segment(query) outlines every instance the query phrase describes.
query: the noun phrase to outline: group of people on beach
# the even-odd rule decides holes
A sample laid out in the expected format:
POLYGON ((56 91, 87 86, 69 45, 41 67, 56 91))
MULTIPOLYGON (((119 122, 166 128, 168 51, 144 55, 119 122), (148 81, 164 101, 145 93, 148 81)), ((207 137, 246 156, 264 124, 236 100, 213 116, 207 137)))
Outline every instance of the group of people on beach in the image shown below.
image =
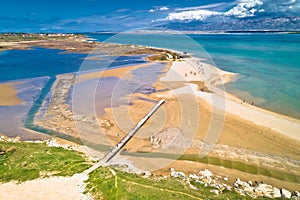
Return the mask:
MULTIPOLYGON (((246 103, 246 101, 244 99, 241 104, 246 103)), ((251 105, 254 105, 254 102, 252 102, 251 105)))

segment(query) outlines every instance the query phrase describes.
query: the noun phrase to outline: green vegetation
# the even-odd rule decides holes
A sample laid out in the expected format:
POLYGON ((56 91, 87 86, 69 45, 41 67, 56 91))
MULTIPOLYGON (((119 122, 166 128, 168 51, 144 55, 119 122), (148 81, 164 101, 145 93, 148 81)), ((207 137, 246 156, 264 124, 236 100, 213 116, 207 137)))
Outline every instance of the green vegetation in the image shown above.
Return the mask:
MULTIPOLYGON (((196 186, 197 186, 198 190, 194 190, 190 188, 188 184, 184 181, 179 179, 171 178, 161 179, 163 178, 145 178, 141 176, 120 171, 114 169, 106 168, 102 167, 91 173, 90 177, 87 181, 87 191, 85 192, 90 192, 97 199, 133 199, 137 200, 139 199, 143 200, 152 199, 221 199, 229 199, 233 200, 238 199, 251 199, 250 197, 242 196, 233 191, 228 191, 223 193, 219 195, 215 195, 209 191, 213 188, 205 187, 196 183, 191 183, 196 186), (114 176, 114 172, 116 173, 114 176)), ((257 198, 260 199, 265 199, 263 198, 257 198)))
POLYGON ((37 34, 19 33, 3 33, 5 34, 0 34, 0 42, 11 42, 28 41, 40 40, 55 39, 65 39, 75 35, 73 34, 37 34))
MULTIPOLYGON (((136 174, 127 173, 122 171, 106 167, 101 167, 89 174, 89 179, 86 181, 87 185, 86 192, 90 193, 97 199, 185 199, 229 199, 233 200, 238 199, 252 199, 247 196, 241 196, 233 191, 227 191, 217 195, 210 192, 212 188, 203 186, 191 180, 191 184, 198 188, 198 190, 191 189, 187 182, 181 179, 156 177, 146 178, 136 174)), ((55 147, 48 147, 45 143, 9 142, 0 142, 0 182, 8 182, 13 180, 21 182, 47 176, 70 176, 76 173, 79 173, 90 167, 85 158, 82 154, 77 152, 55 147)), ((258 198, 262 200, 267 198, 258 198)))
POLYGON ((159 54, 150 56, 149 55, 148 60, 153 61, 168 61, 169 59, 167 54, 163 53, 164 54, 159 54))
POLYGON ((300 31, 295 31, 293 32, 289 32, 286 34, 300 34, 300 31))
POLYGON ((148 57, 147 59, 151 61, 166 61, 175 60, 179 58, 178 54, 171 52, 161 52, 158 54, 154 54, 148 57))
POLYGON ((80 153, 77 152, 55 147, 49 147, 44 143, 32 143, 20 142, 16 143, 6 142, 0 142, 0 182, 8 182, 13 180, 21 182, 38 178, 44 176, 50 175, 61 176, 71 176, 76 173, 80 173, 86 169, 90 166, 87 162, 85 157, 80 153))

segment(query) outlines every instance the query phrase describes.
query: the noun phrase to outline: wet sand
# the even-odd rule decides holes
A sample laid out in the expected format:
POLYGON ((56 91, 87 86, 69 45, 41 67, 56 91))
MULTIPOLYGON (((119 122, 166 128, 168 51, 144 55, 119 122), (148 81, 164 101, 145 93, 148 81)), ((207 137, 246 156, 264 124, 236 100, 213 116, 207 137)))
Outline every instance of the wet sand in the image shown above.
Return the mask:
MULTIPOLYGON (((300 144, 292 138, 288 137, 270 129, 257 125, 252 122, 243 119, 237 116, 227 113, 225 122, 219 138, 216 143, 249 150, 282 156, 288 156, 295 159, 300 159, 300 144)), ((174 98, 166 98, 166 103, 162 107, 139 132, 136 139, 134 139, 127 144, 126 149, 134 151, 142 150, 146 150, 150 143, 149 138, 152 134, 170 127, 180 127, 186 131, 194 134, 186 135, 191 138, 195 137, 196 139, 203 140, 206 135, 209 134, 208 130, 211 120, 211 110, 210 105, 205 102, 202 102, 198 104, 200 111, 199 116, 181 117, 178 113, 182 112, 180 106, 185 108, 187 114, 194 113, 195 106, 191 105, 190 104, 192 97, 183 96, 187 99, 180 102, 174 98), (188 122, 192 118, 197 118, 201 122, 196 130, 191 126, 187 126, 188 122)), ((160 99, 155 95, 147 96, 143 95, 132 96, 133 105, 129 106, 121 106, 115 109, 107 108, 105 115, 100 117, 102 119, 107 119, 114 121, 117 119, 116 125, 107 130, 106 134, 110 136, 113 141, 112 143, 116 143, 121 137, 116 137, 117 133, 125 134, 149 111, 154 104, 151 102, 140 100, 133 100, 138 96, 153 99, 160 99)), ((186 153, 199 153, 199 148, 190 148, 186 153)), ((182 96, 178 98, 183 98, 182 96)))
POLYGON ((88 80, 109 77, 126 78, 130 78, 132 75, 131 71, 141 67, 147 67, 153 64, 151 63, 145 63, 147 64, 134 65, 118 68, 102 70, 100 71, 83 73, 79 75, 77 82, 78 83, 88 80))
MULTIPOLYGON (((151 101, 163 99, 167 101, 140 130, 137 135, 124 147, 129 152, 167 152, 161 148, 154 148, 149 138, 154 134, 170 128, 181 128, 183 137, 193 140, 191 144, 183 144, 176 142, 174 145, 178 147, 172 151, 175 153, 200 155, 201 150, 194 141, 201 141, 208 137, 215 137, 212 141, 216 140, 216 145, 220 147, 221 151, 217 149, 212 151, 207 155, 231 160, 238 161, 260 167, 273 168, 286 172, 290 172, 298 176, 300 175, 300 168, 299 163, 300 157, 300 136, 296 134, 299 129, 300 124, 298 120, 280 115, 246 104, 241 104, 242 101, 232 96, 227 94, 209 93, 200 91, 195 84, 190 83, 190 81, 200 82, 204 79, 197 79, 197 74, 189 73, 192 77, 185 80, 186 74, 190 69, 183 70, 186 64, 185 62, 176 63, 176 67, 179 71, 171 67, 166 74, 171 73, 171 78, 179 79, 175 76, 179 76, 184 78, 178 81, 173 81, 167 76, 161 76, 159 80, 154 85, 161 90, 168 89, 172 91, 157 92, 150 94, 133 94, 128 97, 131 104, 128 106, 122 106, 115 108, 106 108, 104 116, 99 116, 99 120, 109 120, 114 125, 101 129, 110 140, 112 145, 117 143, 151 108, 156 103, 151 101), (218 98, 225 98, 225 108, 213 104, 216 113, 212 114, 213 109, 211 99, 213 94, 218 98), (213 129, 209 131, 210 126, 216 125, 221 126, 220 135, 216 134, 213 129), (212 116, 214 116, 216 124, 211 124, 212 120, 212 116), (225 120, 223 125, 222 114, 225 114, 225 120), (290 162, 299 164, 294 165, 289 165, 290 162), (240 151, 235 152, 235 148, 239 149, 240 151), (279 160, 271 160, 274 158, 279 158, 279 160)), ((127 157, 131 160, 139 167, 146 170, 153 170, 159 165, 161 169, 156 172, 158 173, 162 172, 171 166, 179 169, 183 171, 189 171, 199 165, 206 168, 210 168, 219 170, 224 168, 202 164, 195 162, 188 162, 183 166, 181 161, 168 161, 164 164, 161 159, 127 157)), ((299 187, 299 184, 282 181, 260 175, 254 175, 239 171, 226 169, 232 178, 243 177, 247 180, 266 180, 269 184, 273 184, 281 187, 284 185, 292 189, 299 187)), ((231 74, 227 77, 224 73, 221 80, 217 80, 215 76, 211 76, 210 83, 222 82, 230 81, 231 74)), ((210 85, 209 89, 219 90, 210 85)))
MULTIPOLYGON (((208 97, 202 97, 215 94, 198 91, 196 85, 188 83, 187 89, 183 92, 175 92, 185 84, 180 81, 174 83, 159 81, 156 85, 161 89, 175 89, 172 91, 158 92, 147 95, 139 94, 132 94, 129 98, 133 104, 129 106, 121 106, 117 108, 109 108, 105 109, 106 114, 99 118, 108 118, 112 121, 117 121, 118 127, 113 127, 106 133, 113 136, 118 132, 124 132, 128 131, 149 111, 154 104, 149 101, 140 100, 141 98, 158 100, 162 99, 166 99, 166 103, 158 113, 141 130, 139 135, 146 135, 145 131, 153 133, 156 131, 163 130, 169 127, 180 127, 193 134, 187 135, 191 138, 195 136, 198 139, 203 140, 208 131, 212 115, 212 105, 208 97), (200 122, 196 131, 191 123, 197 126, 199 121, 200 122), (197 119, 196 123, 191 119, 197 119), (197 108, 199 111, 194 112, 197 108)), ((300 143, 299 145, 300 135, 294 135, 299 130, 300 122, 297 120, 283 116, 246 104, 242 104, 226 96, 226 100, 224 110, 219 110, 220 114, 225 114, 224 128, 222 129, 218 143, 262 152, 283 155, 291 155, 300 160, 300 143)), ((180 62, 181 69, 185 67, 185 62, 180 62)), ((161 80, 167 79, 162 76, 161 80)), ((223 123, 221 118, 219 123, 223 123)), ((134 145, 136 150, 138 145, 134 145)), ((222 96, 217 97, 222 99, 222 96)))
POLYGON ((22 100, 17 96, 18 92, 15 88, 14 86, 20 83, 7 83, 3 84, 0 84, 0 106, 11 106, 18 105, 22 103, 22 100))

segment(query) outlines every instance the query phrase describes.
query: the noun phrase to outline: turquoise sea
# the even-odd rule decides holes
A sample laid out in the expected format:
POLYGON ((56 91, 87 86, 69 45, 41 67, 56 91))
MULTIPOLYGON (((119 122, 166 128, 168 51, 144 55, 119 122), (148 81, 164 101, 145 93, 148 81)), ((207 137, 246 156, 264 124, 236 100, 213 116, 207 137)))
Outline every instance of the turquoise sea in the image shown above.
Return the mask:
POLYGON ((127 44, 135 44, 166 48, 187 52, 199 57, 206 58, 208 62, 224 70, 237 73, 239 74, 238 79, 231 83, 225 85, 225 90, 248 102, 269 110, 300 119, 300 34, 260 34, 211 34, 191 35, 167 34, 120 34, 116 35, 112 34, 89 34, 88 36, 99 41, 103 41, 127 44))

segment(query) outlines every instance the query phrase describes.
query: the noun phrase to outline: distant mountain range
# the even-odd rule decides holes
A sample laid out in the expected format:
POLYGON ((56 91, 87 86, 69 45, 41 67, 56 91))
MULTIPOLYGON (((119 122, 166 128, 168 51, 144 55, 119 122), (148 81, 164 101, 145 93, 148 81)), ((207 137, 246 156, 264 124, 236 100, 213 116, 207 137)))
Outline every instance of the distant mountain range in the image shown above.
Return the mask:
POLYGON ((182 31, 254 31, 252 30, 261 31, 300 31, 300 17, 298 16, 296 17, 286 17, 264 18, 255 18, 257 19, 250 18, 241 20, 235 19, 230 20, 210 21, 201 21, 197 20, 189 21, 182 21, 170 22, 163 24, 158 25, 157 27, 167 29, 182 31))

